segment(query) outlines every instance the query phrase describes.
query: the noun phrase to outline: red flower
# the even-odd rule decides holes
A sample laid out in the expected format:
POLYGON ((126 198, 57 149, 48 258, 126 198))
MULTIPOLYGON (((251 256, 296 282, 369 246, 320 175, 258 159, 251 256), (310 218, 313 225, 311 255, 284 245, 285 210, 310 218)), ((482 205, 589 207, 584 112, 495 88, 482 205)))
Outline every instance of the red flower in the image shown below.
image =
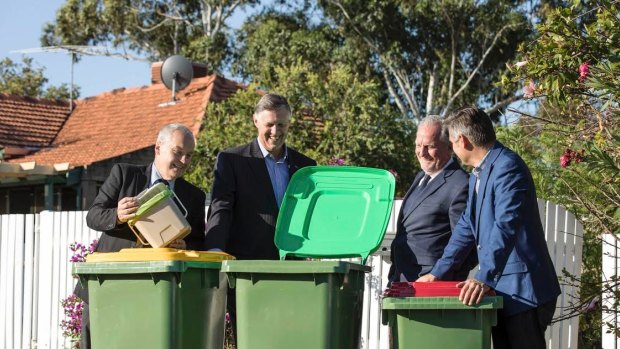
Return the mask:
POLYGON ((589 65, 587 62, 580 64, 579 71, 580 75, 578 79, 579 82, 582 82, 586 80, 589 74, 589 65))
POLYGON ((577 152, 569 148, 566 148, 566 149, 560 158, 560 164, 562 168, 566 168, 568 166, 574 161, 575 165, 583 161, 584 157, 584 151, 577 152))

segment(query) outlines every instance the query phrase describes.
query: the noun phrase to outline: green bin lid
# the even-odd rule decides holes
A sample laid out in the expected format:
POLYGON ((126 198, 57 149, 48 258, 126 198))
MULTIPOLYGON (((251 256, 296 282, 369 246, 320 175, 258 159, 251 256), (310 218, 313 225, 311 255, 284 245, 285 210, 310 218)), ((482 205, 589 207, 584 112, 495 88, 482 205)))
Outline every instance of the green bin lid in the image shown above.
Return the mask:
POLYGON ((288 185, 278 217, 275 234, 275 244, 280 251, 280 258, 284 259, 288 255, 303 257, 326 258, 361 257, 364 264, 367 257, 378 248, 384 236, 391 212, 394 197, 395 185, 395 178, 389 171, 373 168, 342 166, 316 166, 302 168, 293 175, 288 185))

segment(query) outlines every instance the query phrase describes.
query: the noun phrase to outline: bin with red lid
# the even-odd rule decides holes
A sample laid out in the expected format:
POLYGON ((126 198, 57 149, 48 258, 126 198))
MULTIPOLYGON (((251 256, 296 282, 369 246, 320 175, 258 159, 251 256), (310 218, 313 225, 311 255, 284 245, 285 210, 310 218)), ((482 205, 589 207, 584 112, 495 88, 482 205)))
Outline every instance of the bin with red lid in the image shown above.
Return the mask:
POLYGON ((464 305, 458 298, 460 291, 455 281, 443 281, 427 283, 393 283, 390 288, 385 292, 382 304, 382 323, 390 327, 393 349, 404 348, 410 349, 421 348, 425 349, 468 348, 491 348, 491 327, 497 324, 497 310, 503 307, 503 300, 492 292, 487 294, 479 304, 471 306, 464 305))

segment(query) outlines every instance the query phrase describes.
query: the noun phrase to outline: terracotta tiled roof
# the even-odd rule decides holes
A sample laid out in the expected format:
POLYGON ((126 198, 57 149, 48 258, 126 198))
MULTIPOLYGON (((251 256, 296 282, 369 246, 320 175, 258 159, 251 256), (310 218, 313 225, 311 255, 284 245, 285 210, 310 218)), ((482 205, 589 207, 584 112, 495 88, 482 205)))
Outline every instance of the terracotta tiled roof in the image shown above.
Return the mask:
POLYGON ((69 106, 68 102, 64 102, 17 96, 0 93, 0 146, 9 147, 39 148, 48 146, 54 139, 62 127, 69 115, 69 106))
POLYGON ((69 163, 71 167, 87 165, 99 161, 112 158, 154 145, 158 130, 163 126, 170 123, 181 123, 187 125, 197 136, 203 121, 205 109, 209 101, 219 101, 231 95, 241 87, 239 83, 214 75, 200 78, 194 78, 189 86, 177 94, 177 103, 173 105, 159 106, 171 100, 171 92, 161 83, 139 88, 119 89, 93 97, 78 101, 75 109, 58 135, 49 148, 25 157, 9 160, 13 162, 23 162, 34 161, 38 164, 44 165, 62 163, 69 163))

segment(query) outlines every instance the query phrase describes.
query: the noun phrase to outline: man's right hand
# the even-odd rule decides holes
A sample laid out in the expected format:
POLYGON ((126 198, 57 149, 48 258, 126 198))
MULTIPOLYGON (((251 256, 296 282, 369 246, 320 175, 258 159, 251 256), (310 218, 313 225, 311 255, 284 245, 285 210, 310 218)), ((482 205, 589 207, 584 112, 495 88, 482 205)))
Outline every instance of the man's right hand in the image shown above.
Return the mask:
POLYGON ((433 275, 429 273, 420 277, 415 281, 418 282, 431 282, 439 280, 433 275))
POLYGON ((125 197, 120 200, 118 204, 117 211, 117 223, 120 224, 127 222, 130 219, 135 217, 135 213, 138 209, 139 205, 138 201, 136 197, 125 197))

